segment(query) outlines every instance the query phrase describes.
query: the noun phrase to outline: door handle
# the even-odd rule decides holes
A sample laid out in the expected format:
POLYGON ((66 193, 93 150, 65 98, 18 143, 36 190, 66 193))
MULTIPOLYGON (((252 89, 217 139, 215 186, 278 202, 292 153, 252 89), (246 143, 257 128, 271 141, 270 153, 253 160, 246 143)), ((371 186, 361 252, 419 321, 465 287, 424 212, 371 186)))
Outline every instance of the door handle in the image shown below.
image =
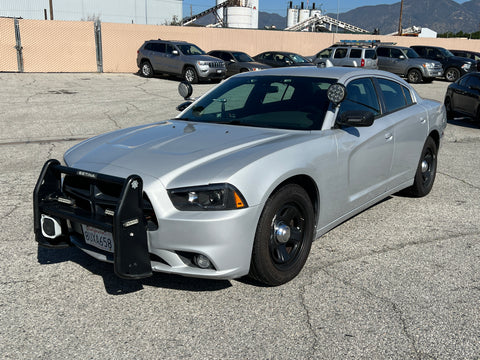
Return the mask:
POLYGON ((393 138, 393 134, 391 133, 386 133, 385 136, 385 140, 387 141, 391 141, 393 138))
POLYGON ((425 124, 426 122, 426 118, 425 117, 421 117, 420 120, 421 124, 425 124))

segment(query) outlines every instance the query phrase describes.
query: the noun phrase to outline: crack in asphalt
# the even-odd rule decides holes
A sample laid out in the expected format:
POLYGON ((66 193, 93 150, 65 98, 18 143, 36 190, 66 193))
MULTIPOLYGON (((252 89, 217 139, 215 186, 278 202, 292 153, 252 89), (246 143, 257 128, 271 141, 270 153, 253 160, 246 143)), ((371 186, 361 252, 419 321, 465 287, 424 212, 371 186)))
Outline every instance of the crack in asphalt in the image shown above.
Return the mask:
POLYGON ((305 298, 305 294, 308 286, 313 285, 313 277, 314 273, 311 273, 309 277, 309 283, 303 285, 300 292, 300 303, 306 317, 306 322, 309 332, 313 335, 314 339, 310 349, 310 354, 305 358, 315 358, 315 354, 318 343, 318 337, 313 325, 312 320, 311 314, 308 308, 306 299, 305 298))
POLYGON ((114 124, 118 129, 122 129, 122 128, 117 122, 108 112, 104 112, 104 114, 110 121, 114 123, 114 124))
POLYGON ((363 287, 356 285, 349 281, 345 279, 335 276, 324 268, 320 270, 331 278, 336 280, 342 283, 346 286, 357 290, 365 294, 369 297, 374 298, 379 300, 383 303, 391 307, 394 313, 399 320, 403 333, 410 343, 413 349, 414 353, 416 359, 421 360, 422 358, 422 354, 419 350, 416 342, 413 335, 409 332, 407 323, 405 319, 402 311, 397 304, 393 301, 387 298, 378 295, 363 287))
POLYGON ((12 213, 16 211, 19 207, 18 205, 13 205, 13 209, 12 209, 8 212, 1 217, 3 218, 8 218, 12 213))
POLYGON ((470 183, 464 180, 452 175, 445 173, 441 172, 437 172, 437 173, 445 176, 458 181, 464 184, 477 190, 480 190, 480 187, 470 183))

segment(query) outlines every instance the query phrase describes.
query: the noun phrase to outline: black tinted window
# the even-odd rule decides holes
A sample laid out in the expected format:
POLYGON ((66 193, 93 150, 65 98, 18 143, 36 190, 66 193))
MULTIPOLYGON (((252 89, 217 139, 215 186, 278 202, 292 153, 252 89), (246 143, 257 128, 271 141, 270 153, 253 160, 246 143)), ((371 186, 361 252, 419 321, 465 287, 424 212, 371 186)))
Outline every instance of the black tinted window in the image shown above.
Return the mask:
MULTIPOLYGON (((378 79, 378 84, 379 82, 381 92, 382 92, 386 108, 387 113, 393 112, 399 109, 408 105, 407 100, 405 97, 404 92, 401 85, 395 82, 389 80, 383 79, 378 79)), ((410 104, 411 102, 411 96, 410 98, 410 104)))
POLYGON ((348 84, 346 88, 347 92, 347 96, 345 100, 341 103, 338 116, 345 111, 356 110, 370 111, 376 115, 380 115, 380 108, 376 92, 373 84, 371 78, 363 78, 361 79, 353 80, 348 84))
POLYGON ((346 57, 347 51, 347 49, 339 48, 335 50, 334 58, 342 58, 346 57))
POLYGON ((389 57, 389 48, 381 48, 381 47, 376 50, 377 56, 388 57, 389 57))
POLYGON ((350 58, 361 58, 361 56, 362 50, 360 49, 351 49, 350 54, 350 58))

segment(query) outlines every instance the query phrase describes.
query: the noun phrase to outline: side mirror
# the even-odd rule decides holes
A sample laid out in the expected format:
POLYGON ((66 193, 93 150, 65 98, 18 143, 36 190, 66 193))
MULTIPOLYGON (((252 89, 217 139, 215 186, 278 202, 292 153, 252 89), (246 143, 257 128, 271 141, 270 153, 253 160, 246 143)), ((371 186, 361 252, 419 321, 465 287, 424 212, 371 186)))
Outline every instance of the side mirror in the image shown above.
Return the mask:
POLYGON ((173 50, 172 53, 174 55, 179 55, 179 54, 178 50, 173 50))
POLYGON ((184 110, 194 102, 192 100, 188 100, 190 101, 187 101, 177 106, 176 109, 181 112, 182 111, 184 110))
POLYGON ((338 125, 350 127, 367 127, 372 125, 374 121, 374 115, 371 111, 355 110, 346 111, 341 114, 339 118, 336 122, 338 125))
POLYGON ((404 60, 406 57, 404 55, 400 55, 399 58, 400 60, 404 60))

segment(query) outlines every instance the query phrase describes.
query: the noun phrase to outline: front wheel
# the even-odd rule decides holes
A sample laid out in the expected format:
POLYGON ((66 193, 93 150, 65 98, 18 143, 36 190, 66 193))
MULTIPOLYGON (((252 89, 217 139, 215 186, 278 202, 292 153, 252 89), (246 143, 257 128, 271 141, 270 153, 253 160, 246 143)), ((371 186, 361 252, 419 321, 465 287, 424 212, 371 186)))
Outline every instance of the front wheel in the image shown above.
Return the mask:
POLYGON ((423 148, 415 176, 413 185, 406 189, 406 193, 414 197, 422 197, 427 195, 431 190, 433 186, 436 174, 437 164, 437 146, 434 140, 430 136, 426 141, 423 148))
POLYGON ((422 76, 419 70, 413 69, 409 71, 407 75, 407 79, 409 83, 413 83, 416 84, 421 82, 422 80, 422 76))
POLYGON ((198 82, 198 76, 194 68, 192 67, 188 67, 184 69, 183 76, 184 80, 185 80, 193 84, 199 83, 198 82))
POLYGON ((141 63, 140 70, 142 76, 148 78, 152 77, 154 73, 153 67, 152 66, 149 61, 145 61, 141 63))
POLYGON ((445 77, 447 81, 452 82, 456 81, 460 76, 460 72, 458 69, 451 67, 453 68, 448 68, 445 72, 445 77))
POLYGON ((310 198, 303 188, 295 184, 290 184, 283 187, 272 195, 267 201, 258 223, 254 242, 249 276, 267 285, 276 286, 287 282, 296 277, 303 267, 309 254, 314 234, 314 211, 310 198))

